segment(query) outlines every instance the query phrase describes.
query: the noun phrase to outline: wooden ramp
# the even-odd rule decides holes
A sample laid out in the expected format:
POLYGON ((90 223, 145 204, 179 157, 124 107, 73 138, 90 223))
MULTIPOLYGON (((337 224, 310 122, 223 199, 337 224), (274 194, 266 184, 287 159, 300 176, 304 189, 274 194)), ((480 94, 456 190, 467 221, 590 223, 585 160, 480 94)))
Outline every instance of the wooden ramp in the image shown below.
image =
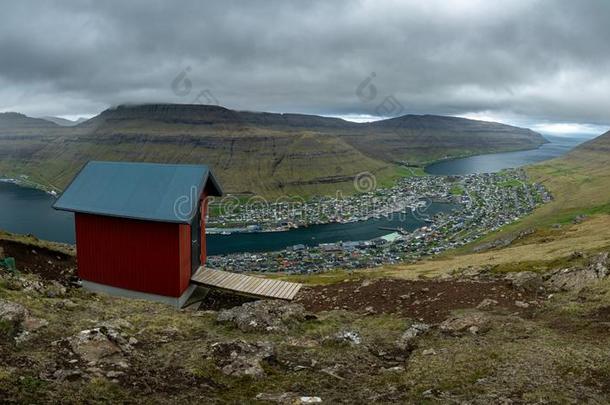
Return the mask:
POLYGON ((191 278, 192 282, 201 286, 221 289, 247 295, 258 297, 292 300, 296 295, 302 286, 302 284, 277 280, 266 279, 264 278, 200 267, 191 278))

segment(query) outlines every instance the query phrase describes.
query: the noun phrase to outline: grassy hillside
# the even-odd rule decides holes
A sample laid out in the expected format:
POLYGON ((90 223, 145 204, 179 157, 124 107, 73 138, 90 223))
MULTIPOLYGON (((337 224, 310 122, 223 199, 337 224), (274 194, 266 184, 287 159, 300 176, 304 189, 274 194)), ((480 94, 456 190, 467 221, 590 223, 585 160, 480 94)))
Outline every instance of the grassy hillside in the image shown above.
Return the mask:
POLYGON ((227 191, 235 193, 258 193, 268 196, 287 194, 311 195, 318 194, 334 194, 337 190, 353 192, 353 178, 360 172, 370 172, 376 175, 378 184, 386 184, 400 175, 399 163, 422 164, 443 158, 490 152, 534 148, 545 142, 541 136, 529 130, 499 124, 448 117, 424 116, 408 116, 367 124, 358 124, 338 119, 298 114, 277 114, 234 111, 215 106, 187 105, 145 105, 117 107, 75 127, 61 127, 47 122, 50 127, 22 131, 12 130, 9 124, 0 129, 0 174, 14 176, 26 173, 34 181, 50 187, 63 188, 81 166, 88 160, 121 160, 210 164, 227 191))
POLYGON ((575 215, 581 214, 610 213, 610 131, 603 135, 579 146, 564 157, 533 166, 528 169, 528 173, 536 180, 544 183, 557 198, 550 204, 539 211, 533 219, 547 224, 553 221, 558 222, 565 222, 575 215))
POLYGON ((489 266, 497 268, 546 269, 562 265, 569 266, 570 259, 576 252, 597 251, 610 248, 610 131, 601 136, 579 146, 565 156, 527 167, 526 170, 533 180, 543 183, 552 193, 554 200, 541 206, 529 216, 490 235, 478 242, 455 251, 449 251, 438 257, 420 263, 387 267, 384 271, 388 274, 404 277, 425 274, 432 275, 467 267, 489 266), (517 239, 508 247, 473 254, 473 248, 493 240, 501 239, 511 235, 515 235, 524 230, 533 230, 528 235, 517 239))
MULTIPOLYGON (((552 283, 533 276, 528 283, 514 283, 500 273, 449 276, 447 269, 441 278, 420 280, 378 278, 377 272, 337 273, 324 285, 316 285, 320 278, 310 278, 294 304, 275 302, 248 303, 216 293, 205 298, 199 311, 194 306, 181 311, 159 304, 89 293, 71 282, 76 260, 64 253, 0 239, 0 248, 17 259, 18 273, 0 272, 0 403, 184 403, 312 403, 301 397, 316 397, 323 403, 607 403, 610 399, 610 333, 610 277, 588 281, 584 287, 560 291, 552 290, 552 283), (227 313, 222 308, 236 307, 227 313)), ((608 266, 607 255, 602 266, 608 266)))
MULTIPOLYGON (((577 147, 565 156, 526 167, 527 174, 535 181, 543 183, 551 192, 554 200, 537 209, 533 214, 514 224, 504 229, 499 235, 530 228, 538 228, 547 229, 553 226, 568 225, 579 216, 589 216, 601 214, 610 214, 610 149, 610 131, 577 147)), ((497 233, 489 238, 497 238, 497 233)))

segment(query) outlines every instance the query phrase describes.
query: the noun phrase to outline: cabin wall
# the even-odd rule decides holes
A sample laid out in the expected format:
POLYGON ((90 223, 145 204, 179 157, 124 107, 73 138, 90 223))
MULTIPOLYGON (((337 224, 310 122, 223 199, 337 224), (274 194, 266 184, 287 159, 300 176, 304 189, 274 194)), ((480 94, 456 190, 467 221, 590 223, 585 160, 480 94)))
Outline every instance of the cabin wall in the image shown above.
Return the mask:
POLYGON ((200 204, 202 222, 201 225, 201 265, 205 266, 207 256, 206 241, 206 218, 208 206, 208 199, 209 195, 207 187, 202 194, 202 198, 200 204))
POLYGON ((182 258, 180 240, 187 237, 190 241, 190 226, 188 232, 179 224, 155 222, 76 213, 75 217, 78 270, 80 279, 125 289, 178 298, 187 288, 180 270, 182 258))
POLYGON ((191 228, 190 224, 179 224, 179 241, 180 245, 179 249, 180 253, 180 287, 183 291, 187 289, 190 283, 191 273, 192 268, 191 263, 192 258, 191 251, 191 228))

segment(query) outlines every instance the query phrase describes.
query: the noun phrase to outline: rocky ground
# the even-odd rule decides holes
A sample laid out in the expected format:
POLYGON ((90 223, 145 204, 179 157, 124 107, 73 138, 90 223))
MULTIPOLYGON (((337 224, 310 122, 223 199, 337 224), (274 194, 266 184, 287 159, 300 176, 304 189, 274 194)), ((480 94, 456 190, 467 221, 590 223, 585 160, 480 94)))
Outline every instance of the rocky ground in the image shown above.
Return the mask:
POLYGON ((491 268, 468 268, 434 279, 406 280, 354 275, 336 283, 306 287, 294 303, 241 299, 217 293, 208 295, 201 305, 177 311, 167 306, 88 293, 74 284, 72 277, 74 261, 53 252, 36 250, 36 263, 15 274, 0 270, 0 403, 177 403, 476 403, 609 403, 610 397, 610 284, 608 255, 604 252, 576 253, 579 265, 542 272, 498 272, 491 268), (52 271, 42 265, 51 261, 52 271))

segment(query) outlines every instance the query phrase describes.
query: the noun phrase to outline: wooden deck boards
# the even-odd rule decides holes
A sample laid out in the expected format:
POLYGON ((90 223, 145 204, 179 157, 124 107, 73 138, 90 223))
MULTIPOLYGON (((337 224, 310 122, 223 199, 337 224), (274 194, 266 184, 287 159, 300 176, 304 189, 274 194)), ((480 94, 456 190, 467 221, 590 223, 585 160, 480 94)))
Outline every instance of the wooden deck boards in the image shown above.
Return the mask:
POLYGON ((259 297, 273 298, 291 300, 296 296, 302 285, 298 283, 267 279, 253 276, 200 267, 191 277, 191 281, 202 286, 217 288, 259 297))

